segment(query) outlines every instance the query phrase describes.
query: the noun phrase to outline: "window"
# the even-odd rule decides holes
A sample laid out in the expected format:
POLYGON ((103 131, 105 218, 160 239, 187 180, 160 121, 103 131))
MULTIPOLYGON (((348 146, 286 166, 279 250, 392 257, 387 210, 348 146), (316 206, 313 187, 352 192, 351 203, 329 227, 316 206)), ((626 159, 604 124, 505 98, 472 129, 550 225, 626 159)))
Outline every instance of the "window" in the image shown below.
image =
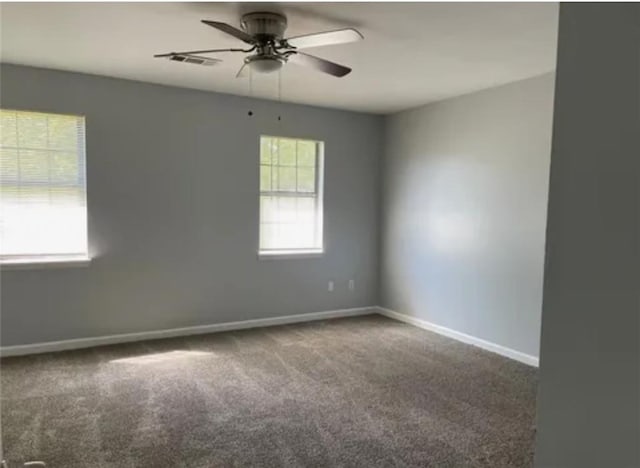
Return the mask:
POLYGON ((86 198, 84 116, 78 116, 7 110, 2 109, 0 114, 0 260, 4 263, 19 263, 73 260, 87 257, 87 221, 86 198))
POLYGON ((318 141, 262 136, 260 142, 260 254, 265 255, 322 253, 323 249, 322 183, 323 179, 323 143, 318 141))

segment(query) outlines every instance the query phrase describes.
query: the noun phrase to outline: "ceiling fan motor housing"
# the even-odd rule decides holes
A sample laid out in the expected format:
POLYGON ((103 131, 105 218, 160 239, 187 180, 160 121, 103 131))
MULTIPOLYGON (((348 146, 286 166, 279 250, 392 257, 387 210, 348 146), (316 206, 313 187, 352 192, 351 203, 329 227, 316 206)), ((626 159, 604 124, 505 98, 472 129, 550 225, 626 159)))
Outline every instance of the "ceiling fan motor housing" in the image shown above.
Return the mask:
POLYGON ((253 36, 260 42, 268 42, 282 39, 287 26, 287 21, 286 17, 277 13, 267 12, 253 12, 242 16, 241 24, 244 30, 249 34, 253 36))
POLYGON ((279 42, 283 38, 287 25, 287 21, 285 16, 276 13, 268 12, 253 12, 242 16, 241 24, 244 30, 256 40, 256 53, 246 57, 244 61, 254 70, 261 73, 269 73, 279 70, 286 61, 286 56, 280 53, 277 49, 279 42))

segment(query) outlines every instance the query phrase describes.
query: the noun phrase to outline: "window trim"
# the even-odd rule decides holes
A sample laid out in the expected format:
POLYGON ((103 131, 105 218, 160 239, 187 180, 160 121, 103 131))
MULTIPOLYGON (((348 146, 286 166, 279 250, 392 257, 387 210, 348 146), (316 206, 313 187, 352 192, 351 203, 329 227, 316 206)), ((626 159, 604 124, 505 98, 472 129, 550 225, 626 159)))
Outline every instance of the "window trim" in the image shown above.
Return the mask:
POLYGON ((86 267, 91 263, 92 259, 88 254, 61 254, 59 255, 17 255, 0 257, 0 271, 10 270, 58 268, 86 267))
POLYGON ((267 249, 267 250, 258 250, 258 258, 261 260, 293 259, 302 259, 319 258, 323 256, 325 252, 324 249, 267 249))
MULTIPOLYGON (((287 192, 269 191, 262 192, 259 186, 258 193, 258 201, 264 195, 270 193, 279 196, 290 196, 294 198, 303 197, 313 198, 317 200, 319 213, 320 247, 312 248, 260 249, 260 235, 258 235, 258 244, 257 255, 260 260, 295 259, 301 259, 318 258, 324 255, 326 250, 324 234, 324 173, 325 141, 311 138, 288 136, 280 136, 268 134, 260 134, 258 138, 258 168, 259 174, 263 165, 260 161, 261 143, 262 138, 286 139, 297 141, 310 141, 314 142, 316 146, 315 171, 315 191, 306 193, 302 192, 287 192)), ((258 232, 260 232, 261 226, 260 218, 261 214, 261 209, 259 208, 258 232)))

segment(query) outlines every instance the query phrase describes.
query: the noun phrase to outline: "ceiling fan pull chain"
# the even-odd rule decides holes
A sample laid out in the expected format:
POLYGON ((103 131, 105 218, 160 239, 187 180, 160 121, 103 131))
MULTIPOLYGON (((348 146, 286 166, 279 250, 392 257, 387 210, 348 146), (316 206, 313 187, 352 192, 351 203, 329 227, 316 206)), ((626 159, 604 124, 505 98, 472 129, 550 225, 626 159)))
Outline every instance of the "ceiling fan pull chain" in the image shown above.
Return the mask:
POLYGON ((278 121, 281 122, 282 106, 282 69, 278 70, 278 106, 279 110, 278 121))
MULTIPOLYGON (((250 67, 249 66, 248 76, 249 80, 248 81, 249 90, 248 91, 248 96, 251 100, 253 98, 253 94, 252 75, 252 71, 250 67)), ((253 115, 253 111, 249 109, 248 115, 251 116, 253 115)))

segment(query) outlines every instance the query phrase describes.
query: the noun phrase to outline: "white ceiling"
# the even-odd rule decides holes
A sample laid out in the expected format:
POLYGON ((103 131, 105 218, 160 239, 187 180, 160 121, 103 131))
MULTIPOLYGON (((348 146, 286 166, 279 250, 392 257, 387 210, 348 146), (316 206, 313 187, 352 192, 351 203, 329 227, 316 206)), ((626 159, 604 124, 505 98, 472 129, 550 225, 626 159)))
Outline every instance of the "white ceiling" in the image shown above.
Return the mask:
MULTIPOLYGON (((74 71, 242 95, 249 94, 249 79, 236 79, 235 74, 242 63, 242 54, 223 54, 224 63, 213 67, 204 67, 151 58, 154 53, 191 49, 237 47, 243 43, 200 23, 201 18, 222 21, 238 26, 241 12, 261 10, 285 12, 289 21, 288 36, 346 27, 357 27, 366 38, 358 43, 311 49, 307 52, 350 66, 355 70, 347 77, 339 79, 290 64, 282 71, 282 100, 301 103, 379 113, 387 113, 541 74, 553 70, 555 65, 557 18, 557 3, 269 3, 183 3, 1 3, 1 62, 74 71)), ((277 75, 253 75, 253 96, 277 99, 277 75)))

